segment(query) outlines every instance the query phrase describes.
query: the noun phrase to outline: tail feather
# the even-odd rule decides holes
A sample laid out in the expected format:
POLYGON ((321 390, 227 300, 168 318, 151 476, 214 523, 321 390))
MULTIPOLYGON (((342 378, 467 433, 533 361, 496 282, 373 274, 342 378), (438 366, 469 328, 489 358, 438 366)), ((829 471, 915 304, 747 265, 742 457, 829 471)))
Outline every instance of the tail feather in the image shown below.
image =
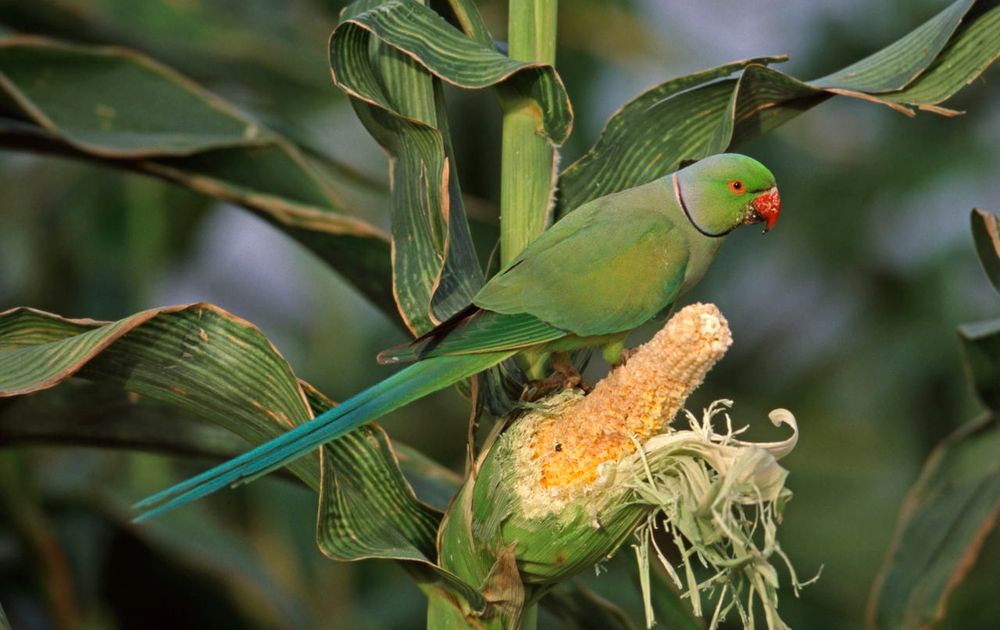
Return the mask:
POLYGON ((513 351, 430 358, 412 365, 318 416, 312 420, 262 445, 192 478, 140 501, 133 508, 143 511, 134 521, 146 520, 228 486, 249 482, 280 467, 320 446, 411 402, 477 373, 513 355, 513 351))

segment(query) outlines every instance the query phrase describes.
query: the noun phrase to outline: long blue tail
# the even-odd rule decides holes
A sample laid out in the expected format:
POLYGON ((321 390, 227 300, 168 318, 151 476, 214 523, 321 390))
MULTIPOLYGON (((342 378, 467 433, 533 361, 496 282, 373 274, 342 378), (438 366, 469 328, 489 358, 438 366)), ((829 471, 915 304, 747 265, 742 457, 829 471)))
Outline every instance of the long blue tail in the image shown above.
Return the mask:
POLYGON ((415 400, 460 381, 508 358, 513 352, 487 353, 429 358, 415 363, 302 425, 214 468, 145 499, 135 505, 134 509, 143 511, 134 521, 146 520, 228 486, 249 482, 276 469, 322 445, 415 400))

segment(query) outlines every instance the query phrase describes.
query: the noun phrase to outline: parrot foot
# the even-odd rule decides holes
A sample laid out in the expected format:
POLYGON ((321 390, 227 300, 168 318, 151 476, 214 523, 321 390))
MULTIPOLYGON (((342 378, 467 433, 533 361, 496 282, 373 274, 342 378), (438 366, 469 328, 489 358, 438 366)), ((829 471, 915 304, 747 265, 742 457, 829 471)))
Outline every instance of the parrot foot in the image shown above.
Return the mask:
POLYGON ((620 367, 626 365, 630 358, 638 352, 638 348, 624 348, 620 351, 619 360, 613 367, 620 367))
POLYGON ((522 399, 531 402, 536 401, 555 391, 568 388, 576 388, 588 393, 594 388, 585 382, 580 374, 569 361, 560 360, 557 358, 552 361, 551 365, 553 372, 549 377, 533 381, 526 386, 522 399))

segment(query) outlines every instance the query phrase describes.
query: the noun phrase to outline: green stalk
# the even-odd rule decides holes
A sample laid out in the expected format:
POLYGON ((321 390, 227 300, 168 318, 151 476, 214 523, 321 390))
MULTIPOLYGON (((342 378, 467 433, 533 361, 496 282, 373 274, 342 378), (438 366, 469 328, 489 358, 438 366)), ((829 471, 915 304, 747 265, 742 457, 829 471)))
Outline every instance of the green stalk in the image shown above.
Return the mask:
MULTIPOLYGON (((554 192, 556 161, 555 149, 538 131, 541 127, 542 112, 537 103, 528 98, 506 98, 501 101, 503 117, 501 179, 501 264, 505 265, 517 256, 527 245, 541 234, 547 225, 554 192)), ((509 0, 508 34, 509 56, 515 60, 532 61, 554 65, 556 46, 557 0, 509 0)), ((464 605, 452 594, 439 589, 429 589, 428 628, 464 627, 470 622, 463 611, 464 605)), ((529 604, 521 610, 508 606, 476 620, 476 626, 490 630, 509 627, 512 615, 520 617, 522 630, 534 630, 537 626, 537 604, 529 604)), ((490 569, 489 565, 479 566, 480 550, 475 548, 475 541, 470 538, 457 544, 465 558, 452 559, 457 566, 449 567, 461 578, 474 585, 483 583, 490 569)))
POLYGON ((537 630, 538 604, 534 604, 527 607, 524 613, 520 630, 537 630))
MULTIPOLYGON (((501 264, 505 265, 512 260, 545 229, 551 207, 556 169, 555 148, 538 133, 542 113, 535 102, 529 99, 509 99, 504 102, 501 179, 501 264)), ((514 59, 554 64, 556 48, 557 0, 510 0, 509 7, 508 34, 509 56, 514 59)))

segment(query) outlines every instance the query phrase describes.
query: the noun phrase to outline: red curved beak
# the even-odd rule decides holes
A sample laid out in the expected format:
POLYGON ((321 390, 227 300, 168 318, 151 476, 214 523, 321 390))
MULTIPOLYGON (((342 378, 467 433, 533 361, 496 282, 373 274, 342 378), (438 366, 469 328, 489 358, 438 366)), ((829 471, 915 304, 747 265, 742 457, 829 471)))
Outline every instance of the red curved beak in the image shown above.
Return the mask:
POLYGON ((773 228, 779 218, 781 207, 781 203, 777 187, 773 187, 758 196, 752 201, 752 206, 761 219, 766 225, 765 232, 773 228))

